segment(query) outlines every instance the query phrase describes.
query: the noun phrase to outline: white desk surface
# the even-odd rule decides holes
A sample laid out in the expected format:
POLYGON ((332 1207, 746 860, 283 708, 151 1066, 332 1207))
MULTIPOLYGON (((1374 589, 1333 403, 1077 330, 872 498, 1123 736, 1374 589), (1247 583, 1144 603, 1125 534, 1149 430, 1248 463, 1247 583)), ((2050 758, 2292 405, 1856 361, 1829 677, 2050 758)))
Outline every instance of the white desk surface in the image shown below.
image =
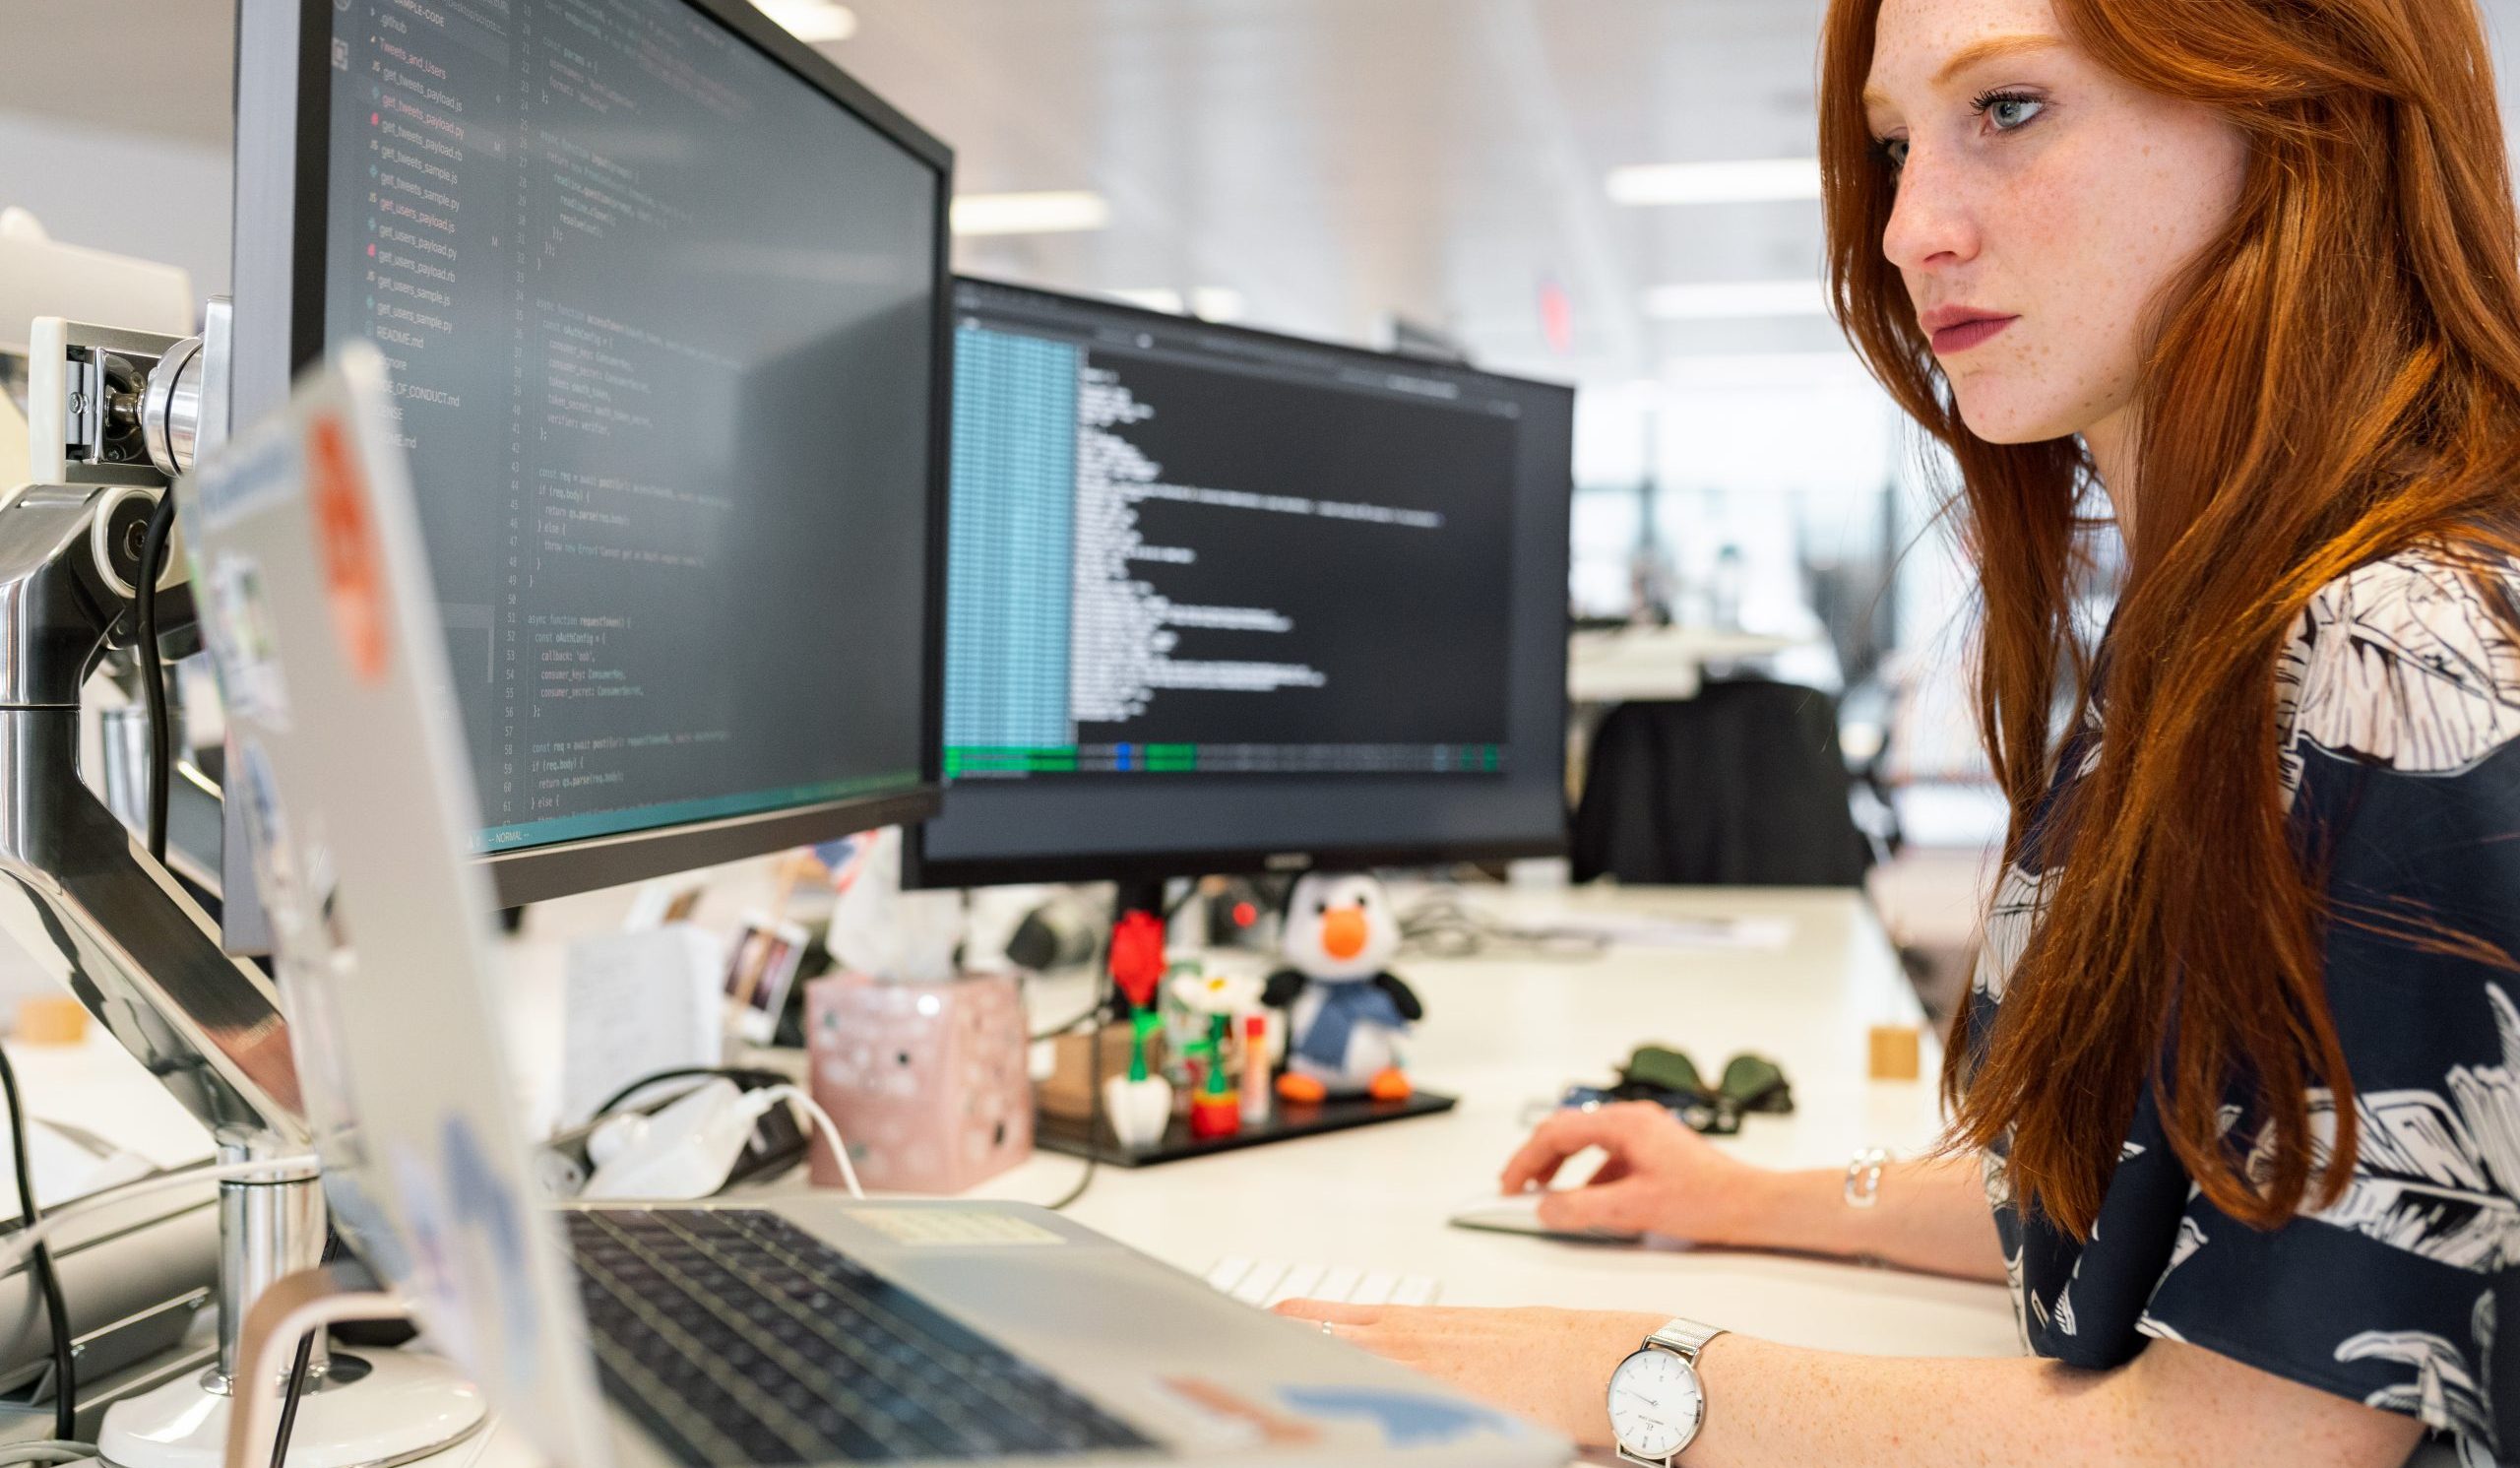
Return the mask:
MULTIPOLYGON (((1670 1309, 1773 1339, 1834 1349, 1895 1354, 2010 1355, 2019 1347, 2002 1289, 1783 1255, 1588 1245, 1454 1230, 1442 1221, 1451 1207, 1491 1189, 1497 1170, 1526 1133, 1525 1111, 1576 1080, 1603 1081, 1637 1043, 1678 1046, 1712 1073, 1738 1050, 1773 1055, 1791 1077, 1798 1110, 1792 1117, 1750 1117, 1731 1146, 1764 1165, 1838 1168, 1858 1145, 1922 1148, 1936 1133, 1932 1082, 1876 1083, 1864 1079, 1867 1026, 1918 1015, 1908 985, 1869 911, 1855 893, 1742 889, 1529 892, 1471 889, 1496 910, 1534 918, 1571 912, 1785 917, 1793 936, 1779 949, 1618 950, 1587 960, 1494 957, 1399 963, 1430 1013, 1413 1045, 1412 1069, 1421 1083, 1462 1097, 1454 1113, 1139 1171, 1104 1166, 1072 1215, 1165 1261, 1200 1274, 1227 1254, 1434 1275, 1448 1304, 1670 1309)), ((208 1155, 202 1129, 106 1036, 70 1050, 12 1047, 33 1112, 77 1122, 168 1166, 208 1155)), ((1082 1162, 1044 1153, 979 1188, 976 1195, 1045 1201, 1067 1191, 1082 1162)), ((1045 1017, 1077 1012, 1087 998, 1081 983, 1041 986, 1034 1000, 1045 1017)), ((520 994, 523 1028, 549 1031, 546 1007, 520 994)))
MULTIPOLYGON (((1530 896, 1494 889, 1479 894, 1531 916, 1583 909, 1691 916, 1784 916, 1795 925, 1787 945, 1770 951, 1631 949, 1572 962, 1507 957, 1395 963, 1428 1006, 1412 1048, 1411 1069, 1420 1084, 1462 1097, 1453 1113, 1140 1170, 1103 1167, 1071 1215, 1176 1266, 1202 1274, 1224 1255, 1379 1268, 1437 1277, 1446 1304, 1666 1309, 1785 1342, 1880 1354, 2013 1355, 2020 1347, 2003 1289, 1786 1255, 1603 1246, 1463 1231, 1442 1222, 1451 1207, 1492 1189, 1497 1171, 1526 1134, 1525 1110, 1575 1081, 1603 1081, 1638 1043, 1659 1042, 1684 1050, 1711 1075, 1740 1050, 1771 1054, 1792 1080, 1798 1111, 1790 1117, 1750 1117, 1731 1146, 1764 1165, 1838 1168, 1863 1144, 1922 1150, 1938 1131, 1928 1034, 1925 1080, 1884 1084, 1865 1080, 1868 1026, 1919 1017, 1913 992, 1868 909, 1855 893, 1775 890, 1594 891, 1530 896)), ((1083 1163, 1043 1153, 977 1189, 977 1195, 1044 1201, 1065 1193, 1083 1163)), ((1084 1007, 1082 986, 1037 997, 1038 1011, 1054 1019, 1084 1007)))

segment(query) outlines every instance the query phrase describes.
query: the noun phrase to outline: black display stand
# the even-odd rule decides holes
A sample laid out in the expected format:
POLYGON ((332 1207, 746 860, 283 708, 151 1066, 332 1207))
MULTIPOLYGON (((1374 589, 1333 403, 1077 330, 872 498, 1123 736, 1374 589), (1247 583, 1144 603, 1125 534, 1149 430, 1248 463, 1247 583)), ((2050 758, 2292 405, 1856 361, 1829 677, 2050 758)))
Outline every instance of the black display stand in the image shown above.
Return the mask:
MULTIPOLYGON (((1163 1139, 1141 1148, 1124 1148, 1102 1127, 1098 1155, 1103 1164, 1129 1168, 1145 1167, 1451 1111, 1456 1105, 1455 1096, 1420 1090, 1404 1100, 1331 1099, 1312 1105, 1292 1105, 1274 1098, 1271 1117, 1257 1124, 1247 1121, 1234 1135, 1211 1138, 1193 1137, 1185 1117, 1175 1117, 1163 1139)), ((1041 1149, 1076 1156, 1089 1156, 1087 1120, 1040 1114, 1036 1118, 1036 1145, 1041 1149)))

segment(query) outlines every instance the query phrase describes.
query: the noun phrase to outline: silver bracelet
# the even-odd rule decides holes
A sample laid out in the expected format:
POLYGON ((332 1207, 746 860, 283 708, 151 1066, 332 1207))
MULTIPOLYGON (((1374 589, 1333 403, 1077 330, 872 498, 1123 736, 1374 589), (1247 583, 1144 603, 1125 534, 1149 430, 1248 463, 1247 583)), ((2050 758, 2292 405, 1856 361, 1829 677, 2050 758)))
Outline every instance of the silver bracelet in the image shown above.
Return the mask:
POLYGON ((1889 1150, 1878 1147, 1867 1147, 1857 1150, 1848 1164, 1844 1183, 1844 1197, 1849 1207, 1869 1208, 1876 1205, 1878 1198, 1878 1187, 1884 1168, 1891 1159, 1889 1150))

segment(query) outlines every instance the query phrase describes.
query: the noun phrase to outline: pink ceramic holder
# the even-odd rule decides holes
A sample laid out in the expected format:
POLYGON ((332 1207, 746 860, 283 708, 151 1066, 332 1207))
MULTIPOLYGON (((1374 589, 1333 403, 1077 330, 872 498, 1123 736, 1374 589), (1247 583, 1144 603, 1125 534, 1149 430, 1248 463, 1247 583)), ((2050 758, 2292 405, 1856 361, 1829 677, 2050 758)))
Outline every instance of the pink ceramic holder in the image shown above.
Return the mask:
MULTIPOLYGON (((805 996, 811 1091, 847 1137, 858 1176, 869 1189, 930 1193, 958 1193, 1031 1156, 1034 1109, 1027 1063, 1028 1026, 1015 982, 1004 976, 969 977, 942 984, 890 984, 844 972, 809 983, 805 996)), ((819 1136, 812 1152, 811 1177, 819 1186, 839 1186, 839 1170, 819 1136)))

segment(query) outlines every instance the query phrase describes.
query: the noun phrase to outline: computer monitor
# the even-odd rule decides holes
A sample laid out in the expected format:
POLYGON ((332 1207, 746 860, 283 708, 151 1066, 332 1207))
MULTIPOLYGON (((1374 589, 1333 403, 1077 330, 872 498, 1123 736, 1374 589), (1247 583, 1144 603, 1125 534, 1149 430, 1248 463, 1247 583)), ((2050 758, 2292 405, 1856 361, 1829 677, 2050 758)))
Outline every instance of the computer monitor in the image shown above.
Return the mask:
POLYGON ((1563 850, 1566 611, 1573 395, 1568 388, 965 279, 956 284, 952 481, 947 585, 944 810, 908 842, 910 879, 929 886, 1509 859, 1563 850))
MULTIPOLYGON (((925 816, 934 806, 947 338, 949 150, 739 0, 243 0, 239 25, 234 416, 242 424, 283 402, 292 373, 333 344, 364 336, 388 353, 477 790, 479 852, 513 905, 925 816)), ((248 871, 230 824, 230 946, 253 939, 248 871)))

